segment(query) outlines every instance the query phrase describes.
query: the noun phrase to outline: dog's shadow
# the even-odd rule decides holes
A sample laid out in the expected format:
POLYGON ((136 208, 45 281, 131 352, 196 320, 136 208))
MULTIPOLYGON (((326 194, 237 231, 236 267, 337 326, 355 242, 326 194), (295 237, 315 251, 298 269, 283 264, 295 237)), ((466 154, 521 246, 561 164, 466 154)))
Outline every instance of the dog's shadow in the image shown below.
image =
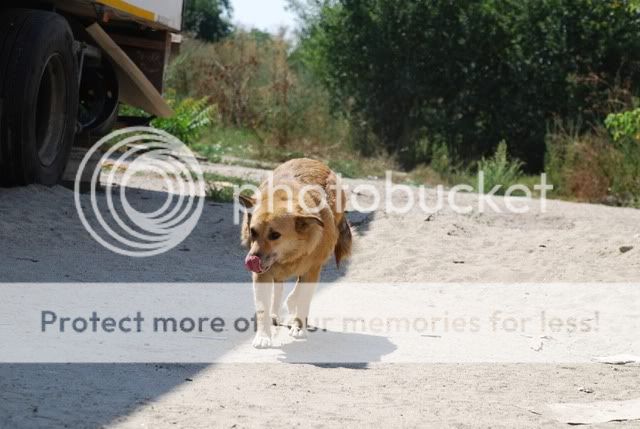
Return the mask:
POLYGON ((279 360, 284 363, 299 364, 303 363, 321 367, 329 367, 366 368, 368 363, 380 362, 382 357, 396 350, 396 346, 385 337, 358 333, 346 333, 319 329, 309 332, 307 340, 296 340, 282 345, 281 349, 284 354, 279 360))
MULTIPOLYGON (((299 340, 285 343, 280 347, 284 354, 278 359, 284 363, 299 364, 303 363, 326 368, 344 367, 349 368, 367 368, 368 363, 380 362, 382 357, 395 351, 397 347, 385 337, 360 333, 340 332, 317 329, 308 333, 308 340, 299 340)), ((339 268, 331 261, 324 266, 316 293, 331 287, 348 273, 351 260, 347 259, 339 268)), ((362 236, 369 230, 370 224, 375 217, 376 213, 364 213, 354 211, 347 213, 354 236, 362 236)), ((288 284, 288 289, 294 284, 288 284)))

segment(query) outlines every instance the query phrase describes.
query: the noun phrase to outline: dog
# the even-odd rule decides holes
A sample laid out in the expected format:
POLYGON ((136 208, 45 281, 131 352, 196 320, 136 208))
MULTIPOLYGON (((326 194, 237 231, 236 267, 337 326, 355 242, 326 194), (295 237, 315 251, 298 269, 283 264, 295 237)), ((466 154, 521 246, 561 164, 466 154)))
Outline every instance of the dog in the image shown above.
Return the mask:
POLYGON ((292 277, 297 277, 297 284, 285 301, 289 315, 290 335, 295 338, 305 338, 310 305, 322 268, 334 253, 337 266, 351 254, 352 242, 351 228, 345 215, 346 194, 339 186, 337 176, 329 167, 318 161, 304 158, 290 160, 276 168, 270 178, 261 184, 257 192, 251 197, 240 195, 239 202, 245 208, 241 231, 241 243, 249 249, 245 261, 246 268, 252 272, 257 328, 253 346, 257 348, 271 348, 271 325, 279 325, 279 311, 282 304, 283 282, 292 277))

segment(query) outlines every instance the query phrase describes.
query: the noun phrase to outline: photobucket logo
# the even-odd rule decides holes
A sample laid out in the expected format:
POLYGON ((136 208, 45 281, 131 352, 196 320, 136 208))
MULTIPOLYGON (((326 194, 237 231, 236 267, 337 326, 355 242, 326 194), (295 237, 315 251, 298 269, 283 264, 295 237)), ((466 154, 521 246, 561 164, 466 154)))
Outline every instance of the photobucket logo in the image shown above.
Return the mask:
MULTIPOLYGON (((480 170, 477 176, 476 188, 469 183, 458 184, 448 189, 441 185, 435 186, 435 193, 430 193, 423 184, 418 187, 393 183, 391 171, 387 171, 385 175, 384 189, 381 196, 378 188, 374 186, 367 187, 374 203, 370 211, 376 210, 384 201, 384 211, 389 214, 406 214, 418 207, 424 214, 433 214, 446 207, 459 214, 468 214, 473 212, 482 213, 486 212, 523 214, 531 211, 534 192, 538 193, 539 212, 546 213, 547 203, 547 192, 553 189, 553 185, 549 184, 545 173, 540 174, 539 183, 534 184, 532 189, 523 184, 515 184, 508 186, 500 184, 487 187, 484 171, 480 170), (477 193, 477 198, 467 198, 462 202, 457 199, 462 194, 468 195, 477 193)), ((358 186, 353 193, 358 194, 358 186)))
POLYGON ((131 127, 115 131, 104 137, 91 147, 82 160, 75 178, 74 195, 76 210, 84 227, 96 241, 111 251, 122 255, 136 257, 149 257, 169 251, 178 245, 192 232, 202 213, 204 202, 203 196, 205 187, 202 170, 194 155, 184 143, 165 131, 148 127, 131 127), (128 184, 143 177, 152 177, 163 184, 165 199, 161 206, 148 211, 134 208, 127 197, 128 184), (102 154, 97 164, 92 164, 90 187, 90 208, 83 207, 80 190, 85 170, 98 152, 102 154), (104 195, 98 196, 97 189, 100 183, 100 176, 105 175, 104 195), (103 170, 104 166, 110 166, 108 173, 103 170), (117 188, 111 185, 118 182, 117 188))
POLYGON ((260 186, 249 184, 234 187, 235 196, 234 221, 237 225, 240 221, 240 213, 252 213, 257 207, 252 203, 247 205, 240 201, 240 195, 249 196, 256 203, 266 204, 266 211, 271 212, 275 211, 274 203, 286 201, 286 208, 289 213, 305 213, 316 214, 328 207, 327 196, 335 205, 336 212, 342 212, 348 207, 352 210, 363 213, 382 211, 387 214, 406 214, 412 211, 418 210, 425 214, 434 214, 446 208, 458 214, 483 213, 489 212, 521 214, 528 213, 537 205, 540 212, 545 214, 547 207, 547 193, 553 189, 553 185, 549 184, 545 173, 540 175, 539 182, 530 187, 522 184, 487 186, 483 170, 478 172, 476 184, 462 183, 447 189, 441 184, 429 189, 423 185, 417 186, 393 183, 392 171, 387 171, 384 181, 357 183, 345 183, 338 174, 335 182, 325 188, 317 185, 291 186, 287 183, 277 183, 272 172, 260 186), (341 193, 346 196, 347 204, 343 208, 342 199, 335 196, 341 193))

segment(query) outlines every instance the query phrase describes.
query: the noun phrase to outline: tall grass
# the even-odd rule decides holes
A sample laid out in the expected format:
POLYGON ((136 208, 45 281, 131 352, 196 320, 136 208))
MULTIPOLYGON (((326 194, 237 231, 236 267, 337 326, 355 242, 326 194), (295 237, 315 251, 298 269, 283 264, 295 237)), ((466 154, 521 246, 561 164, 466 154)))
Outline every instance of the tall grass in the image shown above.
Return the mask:
POLYGON ((168 85, 178 93, 186 96, 199 97, 206 95, 211 103, 216 105, 225 126, 250 130, 255 133, 259 140, 280 149, 290 147, 313 149, 344 143, 349 131, 344 122, 331 114, 328 95, 324 89, 304 72, 296 70, 289 62, 289 45, 283 36, 265 36, 261 33, 237 31, 233 36, 215 44, 189 40, 184 42, 181 54, 172 65, 168 75, 168 85))
MULTIPOLYGON (((210 104, 206 97, 197 99, 188 97, 177 101, 174 94, 170 94, 166 99, 168 103, 174 110, 174 115, 167 118, 155 118, 150 123, 151 126, 164 130, 176 137, 186 144, 192 144, 200 138, 205 130, 213 126, 217 121, 217 113, 216 106, 210 104)), ((149 115, 142 110, 128 105, 120 105, 120 115, 127 116, 132 116, 145 117, 149 115)))
POLYGON ((523 163, 517 159, 511 159, 508 155, 508 149, 505 141, 501 141, 498 145, 495 154, 490 158, 482 158, 478 163, 478 173, 482 172, 484 179, 484 187, 487 192, 491 190, 498 185, 499 189, 494 193, 499 195, 504 193, 509 186, 517 184, 522 177, 522 169, 523 163))
POLYGON ((610 132, 603 127, 599 127, 587 133, 578 133, 570 127, 565 128, 557 126, 547 137, 546 171, 548 172, 550 182, 555 186, 554 194, 560 197, 575 199, 588 202, 640 207, 640 145, 638 140, 630 136, 623 136, 615 140, 610 132))
POLYGON ((193 98, 185 98, 178 102, 169 99, 169 104, 174 108, 174 116, 167 118, 157 118, 152 121, 153 126, 164 130, 177 137, 182 141, 187 144, 193 143, 200 138, 204 130, 214 125, 217 119, 217 113, 216 106, 210 104, 206 98, 195 99, 193 98))
POLYGON ((327 161, 338 171, 348 176, 371 175, 382 175, 385 168, 396 166, 391 158, 372 152, 372 159, 363 159, 351 145, 353 132, 348 118, 332 114, 329 94, 313 75, 290 56, 291 47, 283 35, 271 36, 263 33, 238 31, 224 41, 213 44, 188 39, 183 43, 180 54, 168 70, 167 85, 183 97, 207 97, 208 102, 216 107, 221 122, 208 131, 192 147, 212 161, 219 161, 226 156, 250 158, 272 162, 280 162, 296 157, 313 157, 327 161))

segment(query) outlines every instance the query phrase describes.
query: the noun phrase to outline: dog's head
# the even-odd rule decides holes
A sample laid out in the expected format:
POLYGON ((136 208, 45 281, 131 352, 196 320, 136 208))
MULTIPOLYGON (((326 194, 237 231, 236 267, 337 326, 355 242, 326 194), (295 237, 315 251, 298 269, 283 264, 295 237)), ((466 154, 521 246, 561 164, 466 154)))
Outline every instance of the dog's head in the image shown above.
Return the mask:
POLYGON ((321 237, 324 224, 319 214, 304 213, 300 207, 283 198, 275 198, 270 205, 267 199, 262 199, 258 201, 253 197, 240 196, 240 202, 246 209, 250 209, 251 213, 245 217, 245 223, 244 227, 247 231, 247 239, 245 244, 250 248, 245 260, 245 265, 248 270, 261 274, 266 272, 276 263, 286 263, 297 259, 305 255, 315 248, 321 237))

